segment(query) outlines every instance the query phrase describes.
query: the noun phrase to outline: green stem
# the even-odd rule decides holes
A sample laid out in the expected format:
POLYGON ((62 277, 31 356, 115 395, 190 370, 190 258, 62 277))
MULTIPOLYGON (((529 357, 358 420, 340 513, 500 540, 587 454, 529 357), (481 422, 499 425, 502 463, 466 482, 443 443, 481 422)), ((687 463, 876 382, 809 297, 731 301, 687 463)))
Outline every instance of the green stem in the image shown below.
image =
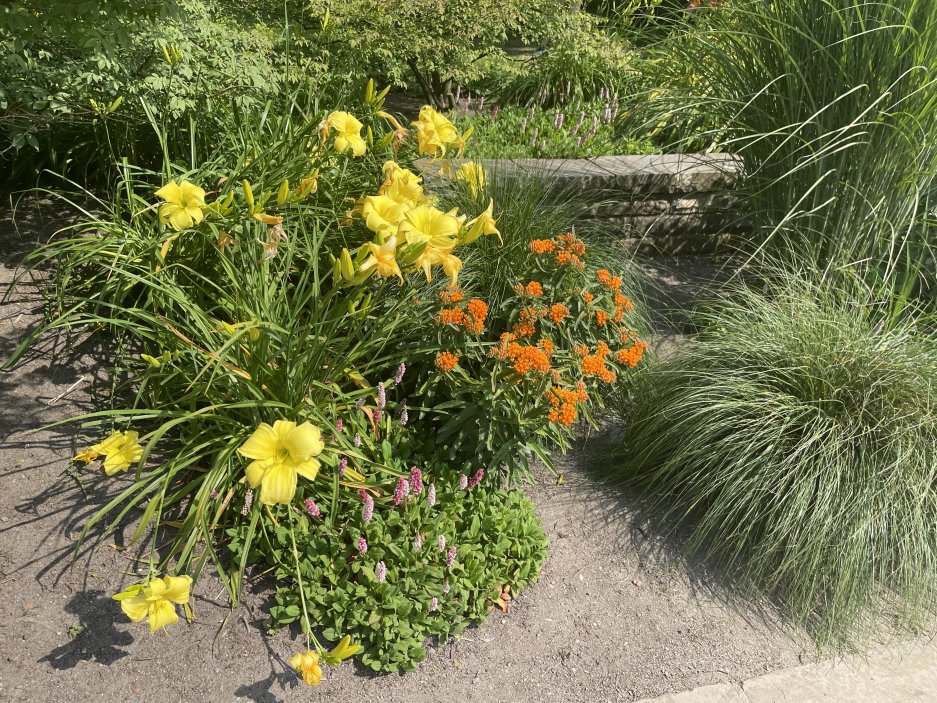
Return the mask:
POLYGON ((310 639, 315 642, 316 650, 321 653, 321 647, 312 632, 305 596, 305 591, 300 568, 299 557, 295 539, 294 524, 294 516, 292 510, 290 512, 290 533, 292 550, 296 571, 296 576, 298 584, 305 626, 306 640, 306 649, 310 650, 310 639))

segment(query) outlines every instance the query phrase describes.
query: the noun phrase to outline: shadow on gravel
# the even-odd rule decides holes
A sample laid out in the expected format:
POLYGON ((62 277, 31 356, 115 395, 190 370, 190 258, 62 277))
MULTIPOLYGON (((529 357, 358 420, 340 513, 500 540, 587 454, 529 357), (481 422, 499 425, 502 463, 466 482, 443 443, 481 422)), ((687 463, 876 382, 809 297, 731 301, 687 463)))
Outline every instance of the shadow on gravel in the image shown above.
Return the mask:
POLYGON ((127 632, 120 632, 115 628, 113 618, 109 616, 113 609, 114 602, 109 595, 99 590, 91 590, 74 595, 65 607, 65 612, 77 616, 77 623, 72 625, 73 631, 77 630, 70 642, 54 649, 38 662, 48 662, 55 670, 73 669, 80 661, 94 661, 100 664, 109 665, 130 654, 123 647, 129 646, 134 640, 133 635, 127 632))

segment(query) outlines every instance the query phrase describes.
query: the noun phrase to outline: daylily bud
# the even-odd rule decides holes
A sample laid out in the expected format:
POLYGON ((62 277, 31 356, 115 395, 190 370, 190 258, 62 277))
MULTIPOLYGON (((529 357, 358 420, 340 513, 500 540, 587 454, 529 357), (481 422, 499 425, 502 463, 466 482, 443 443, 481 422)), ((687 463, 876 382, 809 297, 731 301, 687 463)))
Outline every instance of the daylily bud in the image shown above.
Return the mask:
POLYGON ((283 205, 286 201, 289 195, 289 183, 287 178, 281 184, 278 190, 277 197, 277 205, 283 205))

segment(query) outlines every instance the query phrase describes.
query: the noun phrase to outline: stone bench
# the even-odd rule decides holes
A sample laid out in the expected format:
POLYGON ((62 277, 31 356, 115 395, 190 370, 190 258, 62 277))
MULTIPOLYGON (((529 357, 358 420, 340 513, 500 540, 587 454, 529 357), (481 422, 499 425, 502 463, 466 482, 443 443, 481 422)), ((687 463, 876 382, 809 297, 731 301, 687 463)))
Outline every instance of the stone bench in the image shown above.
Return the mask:
MULTIPOLYGON (((494 178, 541 178, 564 197, 572 196, 589 207, 585 224, 599 222, 620 232, 628 247, 649 254, 714 254, 731 247, 734 239, 745 229, 745 222, 732 189, 738 177, 741 164, 737 157, 727 154, 696 155, 665 154, 655 155, 593 157, 585 159, 478 159, 494 178)), ((417 164, 429 175, 436 170, 431 162, 424 160, 417 164)), ((451 168, 457 169, 461 161, 454 161, 451 168)))

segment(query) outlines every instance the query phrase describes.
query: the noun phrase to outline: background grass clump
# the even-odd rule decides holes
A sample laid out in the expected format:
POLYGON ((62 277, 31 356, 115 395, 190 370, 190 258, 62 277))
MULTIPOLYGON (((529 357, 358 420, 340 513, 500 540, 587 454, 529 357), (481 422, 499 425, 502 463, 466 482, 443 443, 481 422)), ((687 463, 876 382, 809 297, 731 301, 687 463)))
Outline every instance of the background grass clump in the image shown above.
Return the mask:
POLYGON ((937 556, 937 341, 908 322, 886 330, 879 307, 842 299, 814 285, 796 281, 768 296, 742 290, 699 315, 700 337, 648 369, 639 379, 621 470, 660 503, 677 526, 688 531, 687 549, 718 564, 744 591, 753 588, 774 596, 795 621, 808 626, 821 642, 841 642, 879 626, 881 614, 894 618, 897 625, 914 627, 937 603, 933 577, 937 556))

